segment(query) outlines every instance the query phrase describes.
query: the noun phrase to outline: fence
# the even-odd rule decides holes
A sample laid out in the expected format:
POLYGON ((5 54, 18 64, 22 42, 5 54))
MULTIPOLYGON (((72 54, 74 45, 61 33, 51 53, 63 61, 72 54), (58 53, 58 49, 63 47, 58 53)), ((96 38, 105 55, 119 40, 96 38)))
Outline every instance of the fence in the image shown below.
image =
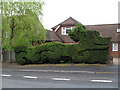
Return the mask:
POLYGON ((15 55, 14 51, 7 51, 3 50, 2 54, 3 52, 3 62, 8 62, 12 63, 16 61, 15 59, 15 55))

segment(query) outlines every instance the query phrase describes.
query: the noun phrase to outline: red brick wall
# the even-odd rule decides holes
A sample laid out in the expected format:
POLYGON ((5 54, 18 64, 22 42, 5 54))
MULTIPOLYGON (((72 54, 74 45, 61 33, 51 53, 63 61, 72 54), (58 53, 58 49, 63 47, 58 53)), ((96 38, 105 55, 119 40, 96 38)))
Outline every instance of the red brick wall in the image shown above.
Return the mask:
MULTIPOLYGON (((58 28, 58 30, 56 32, 56 33, 64 42, 65 43, 69 42, 73 43, 74 41, 68 36, 70 35, 62 35, 62 32, 61 34, 62 27, 58 28)), ((73 27, 75 25, 70 25, 68 26, 62 26, 65 27, 73 27)))
MULTIPOLYGON (((62 35, 61 32, 62 27, 58 28, 58 30, 56 32, 56 33, 64 42, 65 43, 74 43, 74 41, 67 35, 62 35)), ((119 57, 120 59, 120 41, 118 44, 118 51, 112 51, 112 42, 109 49, 109 55, 115 58, 119 57)), ((69 26, 62 26, 65 27, 72 27, 73 25, 69 26)))

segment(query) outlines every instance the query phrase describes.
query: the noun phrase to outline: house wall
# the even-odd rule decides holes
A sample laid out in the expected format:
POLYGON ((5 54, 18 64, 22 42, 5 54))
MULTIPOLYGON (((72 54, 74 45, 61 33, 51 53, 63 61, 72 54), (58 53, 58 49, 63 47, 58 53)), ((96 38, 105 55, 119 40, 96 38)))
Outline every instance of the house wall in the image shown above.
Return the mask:
POLYGON ((57 31, 56 30, 56 34, 65 42, 63 43, 73 43, 76 42, 72 40, 69 35, 62 35, 61 33, 62 27, 73 27, 75 25, 70 25, 68 26, 63 26, 59 27, 57 31))
MULTIPOLYGON (((118 36, 118 32, 117 34, 116 31, 118 27, 118 25, 116 24, 112 24, 114 25, 94 25, 86 26, 85 25, 86 29, 93 29, 97 30, 98 28, 98 30, 101 34, 101 36, 106 36, 104 37, 109 36, 111 36, 113 41, 118 41, 120 41, 118 37, 119 36, 120 36, 119 34, 118 36)), ((59 27, 57 31, 56 30, 56 34, 65 42, 62 43, 71 43, 69 44, 74 43, 76 43, 68 36, 70 35, 62 35, 61 33, 62 27, 72 27, 75 25, 70 25, 68 26, 63 26, 59 27)), ((109 55, 113 57, 114 58, 118 58, 119 57, 120 59, 120 42, 119 43, 117 42, 118 44, 118 51, 112 51, 112 42, 109 49, 109 55)))
MULTIPOLYGON (((120 42, 119 44, 118 42, 120 41, 120 33, 117 33, 117 28, 120 28, 120 26, 117 24, 105 24, 101 25, 88 25, 84 26, 87 28, 85 29, 91 29, 99 31, 101 36, 105 37, 109 37, 107 36, 112 37, 111 41, 117 41, 116 42, 117 43, 118 43, 118 47, 118 51, 112 51, 112 46, 113 42, 111 44, 109 50, 109 55, 113 57, 113 58, 117 58, 120 57, 120 42)), ((115 43, 115 42, 114 42, 114 43, 115 43)))

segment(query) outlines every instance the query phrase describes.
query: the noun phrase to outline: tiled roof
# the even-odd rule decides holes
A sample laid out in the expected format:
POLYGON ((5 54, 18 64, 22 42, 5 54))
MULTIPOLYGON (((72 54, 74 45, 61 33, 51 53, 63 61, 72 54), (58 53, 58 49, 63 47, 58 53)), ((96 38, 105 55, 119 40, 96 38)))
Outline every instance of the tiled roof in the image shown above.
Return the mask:
MULTIPOLYGON (((117 28, 120 28, 120 24, 103 24, 101 25, 85 25, 85 28, 91 30, 95 30, 99 31, 101 36, 104 37, 112 37, 111 41, 116 42, 118 42, 119 41, 120 43, 120 33, 117 33, 117 28)), ((71 41, 72 43, 71 38, 70 40, 69 36, 64 37, 62 41, 62 38, 58 37, 55 32, 49 31, 49 35, 51 36, 47 36, 47 38, 54 41, 55 40, 62 42, 64 42, 71 41), (48 38, 49 37, 51 38, 48 38)))
POLYGON ((47 41, 56 41, 63 42, 57 35, 55 32, 48 30, 47 29, 46 40, 47 41))
POLYGON ((87 25, 86 26, 85 25, 86 29, 91 29, 96 30, 100 32, 101 36, 106 37, 112 37, 112 40, 110 41, 120 41, 118 37, 120 34, 120 33, 117 33, 117 29, 120 24, 105 24, 101 25, 87 25))
MULTIPOLYGON (((112 37, 111 41, 116 41, 114 42, 119 41, 120 41, 120 33, 117 32, 117 28, 120 28, 120 23, 118 24, 108 24, 94 25, 85 25, 85 28, 88 29, 95 30, 99 31, 101 36, 104 37, 112 37)), ((76 20, 71 17, 69 17, 69 18, 57 25, 53 27, 52 28, 54 32, 55 28, 56 30, 58 26, 67 26, 71 25, 82 24, 80 22, 76 20)), ((72 41, 68 39, 71 39, 66 37, 70 37, 68 36, 64 37, 66 36, 63 37, 62 35, 61 40, 62 38, 64 42, 65 40, 72 41)), ((58 38, 60 38, 59 36, 58 38)))
POLYGON ((62 26, 67 25, 71 25, 82 24, 80 22, 76 20, 71 17, 69 17, 69 18, 57 25, 51 28, 54 30, 60 25, 62 26))

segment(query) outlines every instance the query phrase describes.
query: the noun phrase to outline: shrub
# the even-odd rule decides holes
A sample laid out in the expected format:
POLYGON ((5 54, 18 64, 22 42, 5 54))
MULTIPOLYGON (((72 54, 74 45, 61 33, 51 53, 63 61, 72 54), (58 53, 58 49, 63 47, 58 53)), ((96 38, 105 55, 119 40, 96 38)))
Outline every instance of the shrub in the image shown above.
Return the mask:
POLYGON ((24 47, 19 47, 15 48, 16 56, 16 61, 20 64, 30 64, 28 63, 35 64, 40 64, 49 63, 53 64, 66 63, 106 63, 107 61, 108 55, 108 51, 109 45, 111 38, 106 38, 100 37, 100 35, 98 31, 92 30, 86 30, 83 26, 79 25, 81 26, 77 25, 79 26, 77 27, 70 32, 69 33, 71 38, 73 38, 73 40, 81 42, 78 44, 65 44, 58 42, 45 43, 39 46, 35 47, 28 48, 24 47), (82 30, 79 29, 81 28, 82 30))
POLYGON ((25 47, 15 47, 14 52, 15 50, 16 55, 15 53, 16 60, 18 63, 22 65, 27 64, 27 56, 26 58, 27 52, 27 48, 25 47))

